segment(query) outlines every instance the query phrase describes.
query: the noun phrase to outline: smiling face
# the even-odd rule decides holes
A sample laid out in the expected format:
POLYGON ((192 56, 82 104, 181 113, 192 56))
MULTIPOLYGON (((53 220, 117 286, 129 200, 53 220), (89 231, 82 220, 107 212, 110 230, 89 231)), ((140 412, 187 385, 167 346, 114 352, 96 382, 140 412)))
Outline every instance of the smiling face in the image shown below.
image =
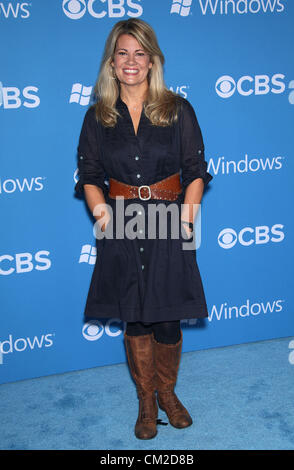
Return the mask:
POLYGON ((128 34, 123 34, 118 38, 114 55, 114 59, 112 63, 116 75, 121 84, 127 86, 137 86, 148 83, 147 78, 148 73, 152 66, 150 59, 150 57, 134 37, 128 34))

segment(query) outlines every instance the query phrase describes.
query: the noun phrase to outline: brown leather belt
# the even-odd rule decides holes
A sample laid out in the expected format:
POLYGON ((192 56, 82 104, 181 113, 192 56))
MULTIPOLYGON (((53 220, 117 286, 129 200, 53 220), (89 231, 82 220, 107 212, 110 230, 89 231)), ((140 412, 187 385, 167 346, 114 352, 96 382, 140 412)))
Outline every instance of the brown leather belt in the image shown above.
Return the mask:
POLYGON ((149 186, 147 185, 135 186, 124 183, 116 180, 112 178, 109 178, 109 194, 108 194, 110 198, 115 198, 118 196, 123 196, 125 199, 138 198, 142 200, 157 199, 168 200, 173 201, 177 199, 179 194, 182 192, 182 187, 180 181, 180 176, 179 172, 174 174, 149 186))

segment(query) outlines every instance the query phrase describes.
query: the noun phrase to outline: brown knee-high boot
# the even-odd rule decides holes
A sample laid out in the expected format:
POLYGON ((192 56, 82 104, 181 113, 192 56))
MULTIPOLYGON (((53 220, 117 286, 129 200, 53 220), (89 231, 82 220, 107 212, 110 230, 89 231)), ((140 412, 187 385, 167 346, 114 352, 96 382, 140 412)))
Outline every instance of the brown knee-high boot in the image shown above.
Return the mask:
POLYGON ((138 439, 150 439, 156 436, 157 432, 157 426, 158 408, 155 391, 155 374, 153 348, 152 334, 136 336, 129 336, 124 332, 126 350, 129 366, 132 376, 136 384, 138 399, 139 397, 139 412, 135 427, 135 434, 138 439))
POLYGON ((164 344, 156 341, 153 335, 156 376, 156 384, 158 400, 158 404, 161 409, 165 411, 169 419, 171 425, 177 428, 184 428, 190 426, 192 423, 192 419, 187 410, 180 401, 174 392, 174 388, 176 384, 180 361, 183 338, 182 331, 181 332, 181 337, 177 344, 164 344))

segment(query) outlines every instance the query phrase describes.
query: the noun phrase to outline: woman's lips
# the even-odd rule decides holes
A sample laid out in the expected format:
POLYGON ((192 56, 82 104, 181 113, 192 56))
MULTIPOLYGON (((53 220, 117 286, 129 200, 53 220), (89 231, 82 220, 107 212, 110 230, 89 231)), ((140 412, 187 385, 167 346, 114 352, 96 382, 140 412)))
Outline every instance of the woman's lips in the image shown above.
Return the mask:
POLYGON ((137 69, 123 69, 123 72, 127 75, 135 75, 139 73, 139 70, 137 69))

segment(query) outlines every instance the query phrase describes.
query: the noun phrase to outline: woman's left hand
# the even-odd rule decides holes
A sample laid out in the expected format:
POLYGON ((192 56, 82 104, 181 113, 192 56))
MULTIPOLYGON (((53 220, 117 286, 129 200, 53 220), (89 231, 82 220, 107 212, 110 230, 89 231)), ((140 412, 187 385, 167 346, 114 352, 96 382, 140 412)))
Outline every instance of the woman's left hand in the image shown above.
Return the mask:
POLYGON ((183 226, 189 240, 192 236, 192 232, 189 226, 186 224, 182 222, 181 226, 182 225, 183 226))

